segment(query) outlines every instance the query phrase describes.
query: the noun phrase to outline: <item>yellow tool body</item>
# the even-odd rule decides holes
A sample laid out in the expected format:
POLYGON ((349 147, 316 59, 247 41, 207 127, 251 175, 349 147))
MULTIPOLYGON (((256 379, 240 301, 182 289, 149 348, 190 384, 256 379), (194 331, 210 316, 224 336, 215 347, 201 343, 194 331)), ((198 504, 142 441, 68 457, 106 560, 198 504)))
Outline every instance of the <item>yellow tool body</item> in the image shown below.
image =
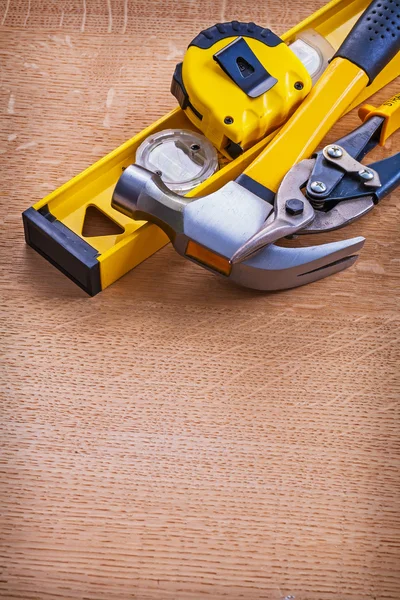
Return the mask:
MULTIPOLYGON (((134 221, 111 208, 112 193, 123 169, 134 162, 136 150, 149 135, 165 129, 197 129, 181 108, 177 108, 154 123, 25 211, 23 216, 27 243, 92 296, 103 290, 168 243, 168 237, 156 225, 142 221, 134 221), (87 209, 94 206, 123 229, 120 234, 89 237, 83 237, 83 225, 87 209)), ((286 43, 290 43, 303 31, 313 29, 326 38, 335 48, 339 46, 363 10, 369 4, 368 0, 333 0, 280 37, 286 43)), ((275 131, 245 151, 242 155, 226 164, 226 159, 221 161, 221 169, 186 196, 194 197, 213 192, 240 175, 274 137, 275 131)), ((344 104, 337 107, 337 112, 348 110, 365 100, 397 76, 399 63, 393 59, 366 89, 360 84, 360 93, 346 109, 344 104)), ((288 152, 288 147, 282 147, 282 157, 288 152)), ((294 158, 301 153, 297 147, 294 158)))
POLYGON ((209 41, 204 32, 194 39, 186 53, 182 64, 177 67, 178 72, 182 69, 180 94, 181 104, 192 123, 228 158, 242 152, 283 124, 300 104, 311 89, 312 83, 311 77, 302 62, 285 43, 271 32, 255 25, 234 22, 215 26, 206 31, 214 32, 214 37, 209 41), (253 77, 257 64, 261 73, 256 81, 261 82, 255 92, 245 88, 247 82, 253 77), (224 51, 229 56, 222 62, 224 51), (263 84, 267 90, 259 94, 263 84), (226 37, 228 31, 236 34, 226 37), (216 61, 221 57, 221 65, 216 61), (243 57, 246 52, 249 58, 243 57))

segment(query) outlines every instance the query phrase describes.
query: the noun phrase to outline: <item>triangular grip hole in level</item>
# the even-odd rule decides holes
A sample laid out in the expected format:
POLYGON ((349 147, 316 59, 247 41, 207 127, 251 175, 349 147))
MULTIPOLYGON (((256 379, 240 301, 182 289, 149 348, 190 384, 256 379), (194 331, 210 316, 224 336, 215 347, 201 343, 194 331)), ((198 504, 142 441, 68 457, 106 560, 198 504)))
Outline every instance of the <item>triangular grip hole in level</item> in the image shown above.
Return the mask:
POLYGON ((94 205, 91 205, 87 207, 82 229, 82 237, 89 237, 113 235, 118 235, 124 232, 123 228, 111 219, 94 205))

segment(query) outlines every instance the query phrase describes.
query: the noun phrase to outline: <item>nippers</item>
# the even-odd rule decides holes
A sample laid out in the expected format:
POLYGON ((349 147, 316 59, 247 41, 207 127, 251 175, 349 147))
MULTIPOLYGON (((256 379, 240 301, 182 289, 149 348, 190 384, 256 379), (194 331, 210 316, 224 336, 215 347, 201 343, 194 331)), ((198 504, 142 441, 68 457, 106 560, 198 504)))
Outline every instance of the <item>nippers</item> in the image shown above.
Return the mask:
POLYGON ((391 157, 366 166, 359 161, 379 143, 383 144, 388 136, 388 123, 390 118, 390 134, 400 126, 400 94, 392 99, 393 110, 378 109, 367 112, 362 108, 360 112, 366 120, 360 127, 339 140, 326 146, 311 159, 306 159, 294 165, 283 179, 275 198, 273 214, 266 220, 262 227, 235 252, 231 260, 232 264, 240 263, 266 246, 284 237, 300 234, 326 232, 341 228, 356 220, 368 212, 400 183, 400 152, 391 157), (307 188, 304 196, 301 190, 303 187, 307 188))

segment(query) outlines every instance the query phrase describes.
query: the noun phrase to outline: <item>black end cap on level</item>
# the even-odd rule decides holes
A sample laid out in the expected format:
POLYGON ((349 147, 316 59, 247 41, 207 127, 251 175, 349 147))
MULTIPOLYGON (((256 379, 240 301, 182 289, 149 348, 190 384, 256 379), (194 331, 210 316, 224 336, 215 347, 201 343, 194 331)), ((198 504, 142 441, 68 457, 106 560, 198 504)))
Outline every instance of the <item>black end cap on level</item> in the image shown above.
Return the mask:
POLYGON ((101 291, 100 264, 97 258, 99 254, 97 250, 55 218, 50 212, 47 204, 38 211, 31 207, 22 214, 26 243, 34 249, 92 297, 101 291))

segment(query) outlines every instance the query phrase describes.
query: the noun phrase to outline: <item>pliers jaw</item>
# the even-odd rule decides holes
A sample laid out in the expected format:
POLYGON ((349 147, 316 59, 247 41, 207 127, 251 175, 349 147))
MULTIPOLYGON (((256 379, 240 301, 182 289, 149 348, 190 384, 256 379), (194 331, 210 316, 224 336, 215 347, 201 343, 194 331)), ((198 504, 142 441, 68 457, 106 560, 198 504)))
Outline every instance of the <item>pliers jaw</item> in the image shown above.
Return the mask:
POLYGON ((315 160, 315 164, 306 188, 306 195, 315 207, 321 207, 332 195, 335 189, 345 176, 346 171, 336 166, 335 161, 339 162, 343 156, 327 156, 327 148, 336 146, 340 148, 354 159, 361 161, 379 142, 380 133, 384 120, 382 117, 376 116, 371 118, 351 132, 313 155, 315 160), (323 184, 318 187, 318 183, 323 184))

